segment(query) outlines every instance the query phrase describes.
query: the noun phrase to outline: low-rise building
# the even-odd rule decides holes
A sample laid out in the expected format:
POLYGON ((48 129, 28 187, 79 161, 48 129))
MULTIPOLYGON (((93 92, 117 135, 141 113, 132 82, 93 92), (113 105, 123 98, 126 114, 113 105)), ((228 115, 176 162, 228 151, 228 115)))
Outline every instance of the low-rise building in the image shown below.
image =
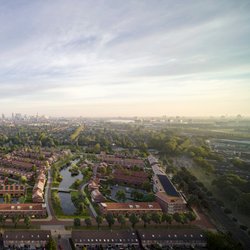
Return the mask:
POLYGON ((119 165, 129 169, 135 166, 140 167, 138 168, 143 168, 144 166, 144 161, 142 159, 134 158, 129 158, 121 157, 113 155, 108 155, 104 152, 102 152, 99 156, 102 162, 105 162, 109 164, 115 165, 119 165))
POLYGON ((44 192, 46 180, 46 177, 44 173, 42 172, 41 171, 36 180, 36 182, 33 188, 32 197, 32 201, 36 203, 43 203, 44 201, 44 192))
POLYGON ((48 230, 42 230, 36 231, 26 230, 24 231, 5 231, 3 235, 3 241, 4 249, 45 249, 45 247, 49 240, 51 236, 51 232, 48 230))
POLYGON ((156 165, 154 164, 158 164, 158 159, 153 156, 154 155, 149 155, 148 158, 147 158, 150 165, 151 166, 156 165))
POLYGON ((136 186, 140 186, 144 183, 148 181, 148 178, 149 176, 146 172, 142 171, 136 171, 124 170, 116 169, 113 174, 113 181, 118 182, 116 183, 121 183, 125 185, 130 184, 136 186))
POLYGON ((99 189, 96 189, 92 191, 91 194, 91 198, 92 202, 97 203, 103 202, 105 201, 105 197, 100 193, 99 189))
POLYGON ((26 191, 26 189, 25 185, 13 184, 0 184, 0 196, 4 196, 5 194, 9 194, 13 197, 17 197, 24 196, 26 191))
POLYGON ((129 247, 138 249, 139 245, 139 241, 137 237, 136 232, 132 231, 98 231, 94 231, 88 230, 90 231, 72 231, 72 240, 74 245, 76 249, 91 248, 96 248, 103 247, 101 248, 106 249, 113 248, 111 249, 129 248, 129 247))
POLYGON ((162 212, 162 210, 160 206, 157 202, 139 202, 123 203, 107 202, 105 203, 100 203, 100 209, 103 214, 111 213, 115 215, 121 214, 125 214, 126 215, 134 213, 135 214, 151 213, 156 212, 162 212))
POLYGON ((17 169, 9 167, 2 167, 0 162, 0 173, 1 175, 5 175, 5 174, 9 176, 10 177, 16 177, 25 176, 28 180, 32 178, 34 174, 34 172, 31 172, 17 169))
POLYGON ((95 179, 90 181, 88 185, 88 190, 91 191, 98 189, 99 189, 100 185, 99 184, 99 179, 95 178, 95 179))
POLYGON ((138 236, 141 242, 142 246, 146 249, 151 249, 153 245, 157 245, 162 248, 165 247, 178 247, 182 248, 180 249, 194 247, 192 248, 199 247, 206 247, 207 242, 206 238, 204 234, 201 230, 191 229, 178 229, 168 230, 170 229, 164 230, 157 230, 153 229, 155 230, 138 230, 138 236))
POLYGON ((15 215, 19 215, 19 216, 23 217, 27 215, 34 218, 39 218, 46 217, 47 213, 46 206, 45 204, 37 203, 26 203, 22 204, 0 204, 0 214, 4 215, 5 217, 10 218, 15 215))

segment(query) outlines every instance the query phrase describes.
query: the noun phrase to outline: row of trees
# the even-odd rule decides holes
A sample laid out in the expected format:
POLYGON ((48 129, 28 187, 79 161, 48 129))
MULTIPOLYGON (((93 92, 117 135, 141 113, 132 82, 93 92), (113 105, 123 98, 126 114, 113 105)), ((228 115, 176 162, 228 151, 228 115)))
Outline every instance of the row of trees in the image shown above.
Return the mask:
POLYGON ((209 191, 207 189, 202 183, 185 168, 181 168, 181 170, 177 172, 177 174, 173 177, 172 181, 176 184, 178 185, 179 189, 181 189, 186 195, 188 199, 188 205, 190 206, 194 205, 197 206, 201 206, 207 208, 209 208, 209 199, 212 195, 213 194, 209 191))
POLYGON ((242 214, 250 215, 250 181, 245 180, 234 174, 225 174, 227 175, 219 176, 214 180, 212 184, 216 186, 228 201, 232 202, 242 214))
MULTIPOLYGON (((16 229, 17 225, 21 219, 21 216, 16 214, 17 215, 13 215, 11 218, 12 221, 16 229)), ((23 221, 27 228, 29 228, 31 223, 31 220, 30 215, 29 217, 28 215, 24 217, 23 221)), ((5 223, 7 218, 2 214, 0 214, 0 224, 3 226, 5 223)))
MULTIPOLYGON (((102 225, 104 221, 106 221, 109 227, 112 228, 116 221, 122 226, 123 228, 126 224, 128 220, 133 228, 141 221, 142 223, 143 221, 144 227, 145 227, 152 222, 153 223, 157 224, 166 223, 170 224, 174 221, 184 224, 194 220, 196 219, 196 215, 192 212, 191 211, 187 213, 176 213, 172 215, 168 214, 154 213, 145 213, 141 215, 131 214, 127 216, 126 216, 122 214, 115 216, 111 213, 109 213, 104 217, 103 217, 99 215, 96 217, 96 221, 98 228, 102 225)), ((80 226, 81 222, 79 218, 75 218, 74 221, 74 226, 80 226)), ((86 218, 85 221, 86 226, 91 226, 92 222, 90 218, 86 218)))

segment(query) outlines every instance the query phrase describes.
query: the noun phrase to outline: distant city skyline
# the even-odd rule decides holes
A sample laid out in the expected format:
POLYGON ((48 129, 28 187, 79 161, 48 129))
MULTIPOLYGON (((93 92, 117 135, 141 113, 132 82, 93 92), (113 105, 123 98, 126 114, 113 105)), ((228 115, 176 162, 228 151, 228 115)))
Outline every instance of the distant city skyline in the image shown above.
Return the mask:
POLYGON ((1 24, 0 33, 0 112, 10 116, 12 112, 30 115, 43 114, 50 116, 84 116, 88 117, 141 116, 219 116, 223 115, 234 116, 239 115, 250 116, 250 106, 250 1, 237 1, 232 0, 212 1, 123 1, 119 0, 105 1, 56 0, 52 1, 9 1, 5 0, 0 2, 0 20, 1 24))

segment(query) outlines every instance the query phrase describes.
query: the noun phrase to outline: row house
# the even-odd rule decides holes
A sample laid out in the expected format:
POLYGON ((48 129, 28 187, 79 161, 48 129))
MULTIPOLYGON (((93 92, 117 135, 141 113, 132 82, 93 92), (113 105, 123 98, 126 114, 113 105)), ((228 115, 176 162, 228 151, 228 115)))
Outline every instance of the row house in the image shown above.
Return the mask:
POLYGON ((147 181, 149 176, 146 172, 142 171, 136 171, 122 170, 116 169, 113 174, 113 181, 114 181, 118 183, 122 183, 126 185, 129 184, 136 186, 140 186, 147 181))
POLYGON ((36 182, 33 188, 32 197, 32 201, 35 202, 40 203, 44 202, 44 192, 46 181, 46 175, 42 172, 41 171, 36 180, 36 182))
POLYGON ((34 173, 35 172, 28 172, 9 167, 0 167, 0 174, 3 175, 8 175, 10 177, 17 177, 24 176, 28 179, 31 179, 33 177, 34 173))
POLYGON ((29 216, 33 218, 41 218, 46 217, 47 213, 46 206, 45 204, 37 203, 26 203, 22 204, 0 204, 0 214, 4 215, 5 217, 10 218, 14 216, 14 215, 18 215, 21 217, 29 216))
POLYGON ((4 249, 45 249, 45 248, 51 237, 51 232, 48 230, 41 230, 37 231, 31 230, 26 230, 24 231, 5 231, 2 236, 3 244, 4 249))
POLYGON ((26 189, 25 185, 13 184, 0 184, 0 196, 4 196, 5 194, 9 194, 13 197, 17 197, 24 196, 26 191, 26 189))
POLYGON ((158 212, 162 212, 162 210, 160 206, 157 202, 142 202, 124 203, 107 202, 105 203, 101 203, 99 204, 101 213, 104 214, 111 213, 115 215, 123 214, 126 215, 133 214, 131 213, 138 214, 149 213, 158 212))
POLYGON ((144 167, 144 161, 141 159, 137 159, 127 158, 117 157, 113 155, 107 155, 106 153, 102 152, 99 156, 99 157, 102 162, 106 162, 106 163, 114 165, 119 165, 128 168, 128 169, 133 167, 136 166, 142 168, 144 167))
POLYGON ((161 249, 166 247, 171 248, 176 247, 182 249, 191 249, 198 248, 198 249, 206 247, 207 241, 205 234, 201 230, 197 229, 178 229, 156 230, 149 230, 141 229, 143 230, 138 230, 138 237, 140 240, 141 244, 144 249, 151 249, 153 245, 158 245, 161 249))
POLYGON ((139 249, 139 241, 137 237, 137 235, 135 231, 124 231, 126 230, 121 231, 121 230, 111 231, 105 230, 107 231, 94 231, 88 230, 90 231, 72 231, 72 241, 74 245, 75 249, 100 249, 98 248, 105 249, 139 249))

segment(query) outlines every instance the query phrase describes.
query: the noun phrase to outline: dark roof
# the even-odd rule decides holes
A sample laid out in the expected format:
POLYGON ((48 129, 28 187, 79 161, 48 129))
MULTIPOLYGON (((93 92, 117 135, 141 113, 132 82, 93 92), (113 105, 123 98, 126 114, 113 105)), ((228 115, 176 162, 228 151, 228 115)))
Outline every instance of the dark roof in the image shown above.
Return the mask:
POLYGON ((179 196, 179 194, 172 183, 171 182, 166 175, 157 175, 158 178, 161 183, 161 184, 163 187, 165 192, 170 196, 179 196))
POLYGON ((138 242, 137 236, 135 232, 133 231, 115 231, 109 232, 111 231, 98 231, 94 230, 96 231, 72 231, 72 239, 75 244, 77 243, 88 244, 111 244, 124 243, 137 244, 138 242))
POLYGON ((180 229, 176 230, 138 230, 138 234, 139 234, 141 240, 147 240, 164 241, 169 240, 174 241, 172 240, 181 241, 185 241, 189 242, 193 240, 196 241, 204 241, 205 243, 206 239, 205 234, 200 230, 193 229, 189 229, 181 230, 183 229, 180 229))
POLYGON ((21 240, 19 241, 28 240, 32 240, 37 241, 44 240, 48 241, 52 233, 48 230, 41 230, 37 231, 32 230, 20 231, 14 230, 16 231, 5 231, 3 235, 3 240, 5 241, 10 240, 14 240, 16 241, 21 240))

